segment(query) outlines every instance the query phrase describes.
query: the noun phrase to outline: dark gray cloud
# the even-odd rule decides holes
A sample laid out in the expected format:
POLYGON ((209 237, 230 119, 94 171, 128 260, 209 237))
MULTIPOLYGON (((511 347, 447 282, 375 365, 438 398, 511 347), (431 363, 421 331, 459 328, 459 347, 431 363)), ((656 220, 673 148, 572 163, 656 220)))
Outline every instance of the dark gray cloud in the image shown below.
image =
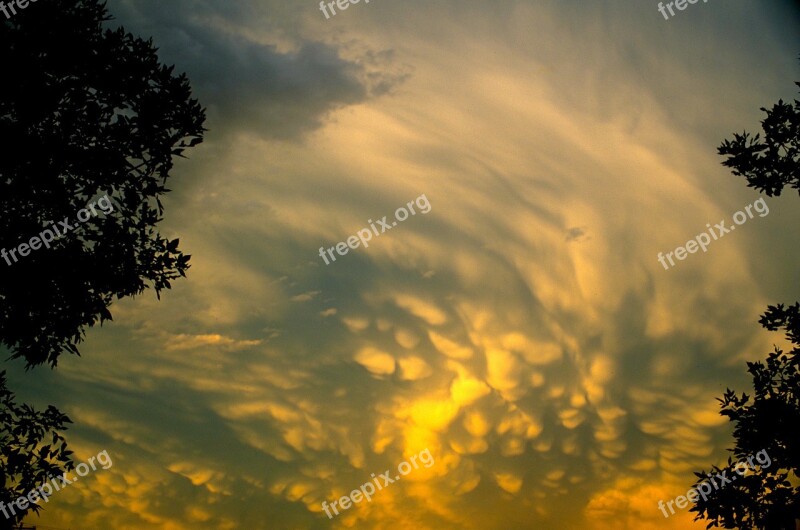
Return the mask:
POLYGON ((344 59, 334 45, 298 36, 281 37, 282 44, 291 43, 287 51, 279 50, 277 44, 265 43, 265 28, 253 27, 254 21, 264 21, 263 12, 251 5, 233 5, 228 2, 187 0, 165 3, 152 0, 142 2, 110 1, 108 7, 115 19, 110 25, 121 25, 133 34, 146 38, 152 37, 164 62, 176 65, 176 71, 187 73, 201 103, 208 108, 208 127, 213 135, 220 132, 247 131, 269 138, 294 139, 318 127, 326 115, 333 110, 364 101, 371 96, 385 93, 402 80, 403 76, 380 71, 393 57, 390 51, 366 52, 363 60, 344 59))
POLYGON ((586 233, 586 227, 572 227, 567 229, 567 233, 565 238, 566 242, 579 241, 584 237, 586 233))

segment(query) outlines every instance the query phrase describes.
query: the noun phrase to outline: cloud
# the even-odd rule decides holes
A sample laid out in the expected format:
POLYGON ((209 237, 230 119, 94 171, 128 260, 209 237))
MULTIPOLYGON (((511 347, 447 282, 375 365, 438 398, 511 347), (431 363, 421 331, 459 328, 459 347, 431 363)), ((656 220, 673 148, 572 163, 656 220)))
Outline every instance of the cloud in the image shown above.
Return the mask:
POLYGON ((565 241, 569 242, 576 241, 580 241, 586 234, 586 227, 572 227, 567 230, 565 241))
MULTIPOLYGON (((730 123, 754 124, 783 74, 775 64, 795 64, 792 53, 747 31, 708 31, 728 24, 782 27, 769 10, 736 3, 695 6, 693 24, 666 23, 652 6, 514 2, 370 3, 325 22, 312 4, 290 2, 117 1, 109 5, 131 29, 154 35, 165 59, 188 71, 213 118, 209 125, 228 138, 175 167, 181 177, 164 223, 193 254, 189 277, 161 296, 115 302, 113 323, 89 331, 82 356, 31 382, 21 370, 12 375, 31 398, 57 403, 75 420, 82 452, 104 447, 115 457, 114 471, 46 515, 41 524, 73 528, 110 523, 121 530, 211 528, 430 528, 480 530, 515 528, 703 528, 677 515, 665 522, 655 503, 686 492, 694 469, 722 461, 731 436, 714 403, 715 388, 742 388, 747 380, 741 359, 770 349, 771 337, 757 332, 755 319, 764 301, 797 285, 791 266, 764 285, 758 262, 797 261, 796 240, 797 213, 778 202, 771 216, 672 272, 661 269, 655 253, 683 241, 750 191, 734 189, 712 150, 730 123), (392 211, 424 192, 434 209, 327 267, 316 251, 392 211), (319 504, 343 495, 428 446, 437 461, 329 524, 319 504), (768 48, 764 65, 743 73, 729 40, 768 48), (394 76, 406 61, 415 73, 387 93, 379 76, 394 76), (718 87, 752 83, 734 94, 721 111, 718 87)), ((795 29, 775 34, 796 41, 795 29)))
MULTIPOLYGON (((289 301, 296 302, 305 302, 313 300, 321 291, 311 291, 306 293, 305 293, 291 297, 289 301)), ((334 313, 335 315, 335 310, 334 313)))
POLYGON ((180 350, 195 349, 204 346, 209 346, 222 347, 227 350, 231 350, 260 345, 262 340, 248 340, 238 341, 234 339, 217 334, 189 335, 185 334, 181 334, 170 337, 166 344, 166 350, 180 350))
MULTIPOLYGON (((119 0, 108 5, 115 19, 110 25, 121 24, 134 33, 153 37, 165 62, 178 65, 178 70, 186 72, 191 80, 195 95, 208 110, 209 137, 222 133, 233 135, 247 132, 271 139, 296 140, 321 126, 325 118, 336 109, 366 101, 370 97, 385 94, 408 77, 392 65, 393 59, 391 51, 366 50, 358 59, 344 59, 335 45, 299 35, 278 37, 268 30, 251 26, 254 20, 264 16, 255 4, 246 3, 235 6, 223 1, 177 0, 167 6, 155 0, 136 2, 119 0)), ((272 7, 280 10, 280 3, 272 2, 272 7)))

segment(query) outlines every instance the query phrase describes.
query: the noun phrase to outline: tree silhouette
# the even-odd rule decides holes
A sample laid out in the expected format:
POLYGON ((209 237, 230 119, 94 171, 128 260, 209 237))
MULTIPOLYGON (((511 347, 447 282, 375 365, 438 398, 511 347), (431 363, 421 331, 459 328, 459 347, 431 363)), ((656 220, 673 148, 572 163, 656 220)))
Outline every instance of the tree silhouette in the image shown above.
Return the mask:
MULTIPOLYGON (((58 431, 65 429, 65 424, 71 423, 68 417, 50 405, 44 412, 38 412, 26 405, 16 405, 14 395, 6 386, 5 370, 0 375, 0 504, 0 530, 12 529, 15 523, 21 522, 25 514, 30 511, 39 512, 40 506, 34 503, 20 510, 18 505, 8 506, 21 497, 26 497, 51 478, 74 468, 71 458, 72 451, 67 450, 65 441, 58 431)), ((48 492, 47 488, 42 488, 44 493, 48 492)))
MULTIPOLYGON (((763 142, 758 134, 752 137, 746 132, 739 134, 734 133, 733 141, 725 140, 718 149, 718 153, 729 158, 722 164, 733 169, 732 174, 745 177, 749 186, 769 196, 780 196, 784 186, 791 186, 800 193, 800 101, 795 100, 793 105, 780 100, 771 109, 761 108, 768 116, 761 122, 764 133, 763 142)), ((796 85, 800 87, 800 81, 796 85)))
POLYGON ((173 68, 160 65, 154 45, 118 29, 102 29, 111 18, 99 0, 49 0, 32 5, 0 23, 0 60, 6 81, 0 85, 0 136, 4 151, 0 161, 0 288, 0 343, 11 350, 11 358, 25 358, 26 369, 46 362, 55 367, 61 352, 77 353, 87 327, 112 318, 108 308, 115 297, 134 296, 153 286, 157 295, 188 268, 189 257, 178 250, 178 240, 168 241, 155 230, 163 212, 160 196, 169 191, 165 185, 174 157, 203 140, 205 112, 192 97, 187 76, 173 74, 173 68), (84 222, 75 221, 95 198, 106 195, 114 202, 113 214, 96 212, 84 222), (66 232, 44 245, 46 230, 60 228, 66 232), (63 219, 72 230, 60 224, 63 219))
MULTIPOLYGON (((188 79, 159 63, 154 45, 120 30, 102 29, 111 18, 100 0, 49 0, 18 9, 11 17, 0 17, 0 58, 5 80, 0 86, 0 138, 4 150, 0 162, 0 345, 11 351, 11 358, 24 358, 26 369, 48 362, 53 368, 64 351, 76 354, 87 328, 112 318, 109 307, 114 297, 136 296, 151 286, 158 295, 189 268, 189 257, 178 250, 178 240, 168 241, 155 230, 163 212, 161 200, 173 159, 203 140, 205 112, 192 97, 188 79)), ((0 504, 0 530, 11 528, 29 512, 41 509, 35 504, 12 510, 7 506, 73 466, 64 438, 59 433, 71 420, 50 405, 43 413, 16 403, 0 372, 0 504)))
MULTIPOLYGON (((800 303, 786 307, 782 304, 768 307, 759 322, 765 328, 772 331, 785 330, 786 337, 794 347, 787 353, 777 347, 767 356, 766 361, 747 362, 748 371, 752 376, 754 391, 752 396, 728 389, 720 400, 721 414, 734 423, 735 447, 730 450, 736 461, 729 457, 727 466, 696 473, 698 479, 695 486, 696 491, 711 490, 697 499, 691 510, 697 512, 696 520, 709 520, 707 527, 737 528, 743 530, 796 530, 796 520, 800 518, 800 487, 792 486, 800 481, 800 340, 800 303), (719 477, 722 487, 711 489, 709 480, 719 476, 732 480, 725 482, 719 477), (749 460, 750 472, 743 474, 744 468, 735 465, 749 460), (757 464, 751 459, 757 454, 765 455, 757 464)), ((733 173, 746 178, 749 185, 770 196, 779 196, 785 185, 800 189, 798 166, 800 140, 800 101, 792 106, 779 101, 768 114, 762 123, 765 134, 763 143, 757 134, 752 139, 746 132, 722 143, 718 152, 729 157, 723 164, 734 169, 733 173)))
POLYGON ((703 498, 698 499, 691 511, 698 511, 697 519, 710 520, 708 527, 717 526, 724 528, 779 530, 795 530, 795 518, 800 518, 800 487, 793 487, 789 481, 790 477, 796 482, 800 475, 800 404, 800 303, 787 307, 780 305, 770 307, 760 320, 761 326, 773 331, 785 328, 787 337, 795 347, 788 353, 776 347, 767 357, 766 362, 747 362, 748 372, 752 375, 754 390, 752 397, 746 394, 739 395, 727 388, 721 402, 721 413, 735 423, 734 434, 736 445, 731 451, 737 462, 745 462, 761 451, 768 456, 769 465, 753 465, 754 471, 743 476, 735 470, 734 462, 729 456, 728 465, 722 468, 714 467, 708 472, 695 473, 698 477, 695 489, 718 474, 736 480, 714 489, 703 498))

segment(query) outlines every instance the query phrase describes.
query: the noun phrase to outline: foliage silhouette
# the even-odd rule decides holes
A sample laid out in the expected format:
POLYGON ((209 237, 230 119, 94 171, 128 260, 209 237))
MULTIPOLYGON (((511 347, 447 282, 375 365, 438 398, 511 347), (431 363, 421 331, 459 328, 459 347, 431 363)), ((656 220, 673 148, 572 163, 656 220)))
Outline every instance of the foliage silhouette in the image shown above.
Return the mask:
POLYGON ((71 457, 72 451, 67 450, 65 440, 58 431, 64 430, 66 424, 71 422, 67 416, 50 406, 43 412, 38 412, 27 405, 16 405, 14 394, 6 386, 5 370, 0 375, 0 501, 8 516, 0 512, 0 530, 12 529, 15 523, 21 522, 25 514, 31 511, 38 513, 41 507, 33 503, 23 510, 14 507, 15 514, 7 506, 20 497, 26 496, 37 487, 48 481, 49 477, 57 477, 74 468, 71 457))
MULTIPOLYGON (((691 511, 697 512, 695 520, 709 520, 707 527, 736 528, 743 530, 796 530, 796 520, 800 519, 800 487, 792 485, 800 483, 800 334, 800 303, 786 307, 782 304, 769 307, 758 322, 765 328, 772 331, 785 330, 786 337, 793 346, 791 351, 785 352, 777 347, 767 356, 766 361, 747 362, 748 371, 752 376, 754 391, 752 396, 727 389, 720 401, 722 414, 735 423, 734 436, 736 442, 726 466, 696 473, 695 489, 710 475, 718 473, 737 479, 697 500, 691 511), (760 466, 753 472, 740 477, 735 471, 733 462, 744 460, 764 450, 772 463, 767 467, 760 466)), ((749 185, 770 196, 779 196, 785 185, 800 189, 798 166, 800 155, 800 102, 795 101, 794 106, 779 101, 771 110, 761 108, 768 114, 762 124, 766 137, 762 143, 758 135, 736 134, 733 141, 725 140, 718 150, 719 154, 729 156, 723 164, 734 169, 733 174, 746 177, 749 185)))
POLYGON ((48 224, 68 220, 75 230, 15 262, 0 260, 0 343, 10 349, 12 358, 25 358, 26 369, 48 362, 54 368, 62 352, 76 353, 87 328, 112 318, 109 307, 113 299, 140 294, 151 286, 158 295, 189 268, 189 257, 178 250, 178 239, 168 241, 155 230, 163 212, 160 196, 169 191, 165 185, 174 157, 203 141, 205 112, 192 96, 188 78, 159 63, 152 41, 144 41, 118 29, 103 29, 103 24, 111 19, 104 5, 97 0, 50 0, 32 5, 0 23, 0 59, 7 82, 0 84, 0 138, 5 151, 0 160, 0 249, 13 249, 39 235, 48 224), (114 214, 90 218, 75 226, 75 217, 92 199, 107 193, 115 203, 114 214))
MULTIPOLYGON (((759 133, 751 137, 750 133, 734 134, 734 140, 724 140, 717 152, 728 157, 722 164, 733 169, 733 175, 746 177, 748 187, 752 187, 769 196, 780 196, 784 186, 794 187, 800 195, 800 101, 795 100, 793 105, 780 100, 771 109, 761 108, 768 116, 761 122, 765 137, 762 142, 759 133)), ((796 85, 800 87, 800 81, 796 85)))
MULTIPOLYGON (((697 519, 706 519, 710 521, 708 528, 715 526, 726 528, 780 530, 795 530, 795 518, 800 518, 800 487, 793 487, 790 481, 800 479, 800 432, 797 428, 800 423, 800 304, 771 306, 759 321, 764 328, 774 331, 783 328, 794 347, 789 353, 777 348, 767 356, 766 362, 747 362, 748 371, 753 377, 754 392, 752 396, 745 394, 738 395, 728 388, 721 401, 721 413, 735 423, 734 434, 736 444, 732 452, 738 462, 764 449, 772 462, 768 469, 760 467, 755 473, 737 477, 736 481, 712 492, 706 500, 699 499, 691 511, 698 511, 697 519)), ((725 470, 728 478, 735 476, 731 457, 724 468, 713 467, 710 472, 694 473, 699 477, 696 486, 705 481, 705 476, 725 470)))

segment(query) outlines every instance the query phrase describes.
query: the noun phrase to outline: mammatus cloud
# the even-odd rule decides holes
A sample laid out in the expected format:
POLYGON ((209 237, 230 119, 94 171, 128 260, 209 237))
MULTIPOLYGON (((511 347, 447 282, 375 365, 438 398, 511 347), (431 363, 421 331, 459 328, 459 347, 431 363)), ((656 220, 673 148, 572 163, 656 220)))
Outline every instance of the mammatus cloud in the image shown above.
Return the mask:
MULTIPOLYGON (((111 523, 118 529, 259 528, 409 528, 466 529, 547 528, 693 528, 688 516, 662 517, 656 503, 687 491, 696 468, 723 461, 730 434, 713 400, 723 386, 744 387, 743 361, 769 349, 771 337, 757 333, 756 316, 770 298, 796 288, 788 272, 765 291, 751 249, 757 241, 766 260, 795 259, 797 215, 790 204, 770 203, 772 214, 667 274, 654 258, 658 250, 687 240, 702 226, 753 200, 745 187, 735 191, 713 150, 732 122, 754 127, 758 115, 743 100, 771 101, 766 86, 791 85, 786 73, 763 67, 757 86, 734 90, 735 107, 719 107, 719 77, 750 83, 752 73, 713 70, 736 62, 725 23, 781 27, 767 11, 748 12, 741 2, 710 5, 697 15, 720 31, 663 20, 655 9, 590 5, 456 2, 438 5, 378 3, 327 22, 310 38, 302 5, 181 1, 163 7, 151 2, 119 3, 121 20, 154 35, 166 57, 186 69, 234 141, 177 168, 192 184, 168 210, 167 222, 193 256, 191 274, 158 302, 147 296, 114 305, 115 322, 90 333, 81 359, 69 362, 30 391, 64 408, 75 422, 76 445, 87 455, 106 447, 115 457, 115 467, 50 508, 41 522, 66 528, 111 523), (326 267, 316 255, 319 246, 336 242, 423 192, 437 208, 326 267), (428 447, 437 464, 414 474, 330 521, 320 505, 428 447), (370 99, 363 49, 394 50, 384 60, 414 64, 414 74, 383 98, 370 99), (705 123, 674 114, 674 77, 679 78, 705 123), (258 27, 267 7, 291 28, 258 27), (687 33, 697 47, 690 56, 672 32, 687 33)), ((793 55, 747 31, 735 37, 768 49, 778 62, 793 55)))

